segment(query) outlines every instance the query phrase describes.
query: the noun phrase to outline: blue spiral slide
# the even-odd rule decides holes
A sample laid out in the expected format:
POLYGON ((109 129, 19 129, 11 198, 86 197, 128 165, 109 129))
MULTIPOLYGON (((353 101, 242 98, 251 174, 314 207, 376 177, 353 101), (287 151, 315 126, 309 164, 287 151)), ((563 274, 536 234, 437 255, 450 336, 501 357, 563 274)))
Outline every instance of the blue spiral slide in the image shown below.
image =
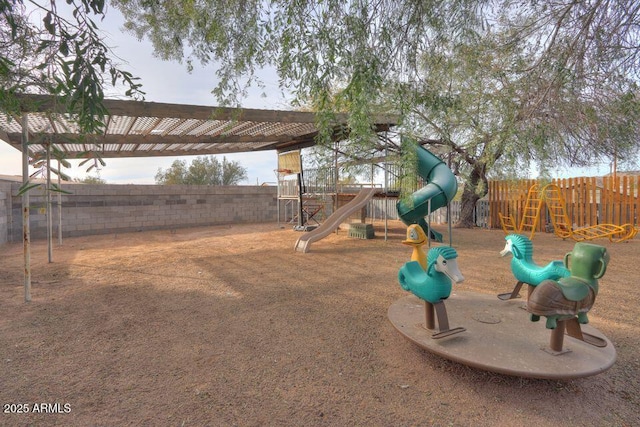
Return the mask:
POLYGON ((435 240, 442 243, 442 234, 428 228, 425 217, 432 212, 447 205, 457 193, 458 185, 454 174, 443 161, 428 150, 421 146, 416 146, 418 166, 417 170, 419 175, 427 182, 425 186, 413 193, 406 199, 401 199, 396 206, 399 217, 406 225, 418 224, 435 240))

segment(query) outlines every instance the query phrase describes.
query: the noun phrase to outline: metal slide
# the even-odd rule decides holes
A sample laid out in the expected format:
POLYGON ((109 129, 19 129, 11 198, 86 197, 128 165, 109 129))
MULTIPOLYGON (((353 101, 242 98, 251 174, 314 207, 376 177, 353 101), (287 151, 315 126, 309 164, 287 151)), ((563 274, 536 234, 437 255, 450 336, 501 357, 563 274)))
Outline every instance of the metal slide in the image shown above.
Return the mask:
POLYGON ((294 250, 305 253, 309 251, 309 246, 314 242, 327 236, 337 229, 342 222, 351 214, 360 209, 377 193, 383 190, 380 188, 363 188, 353 200, 338 209, 317 228, 300 236, 295 245, 294 250))
POLYGON ((442 160, 426 149, 421 146, 417 146, 418 168, 418 173, 427 183, 424 187, 411 194, 408 200, 400 200, 396 206, 398 214, 403 223, 407 225, 418 224, 424 229, 425 233, 431 232, 431 237, 442 243, 442 236, 441 234, 429 229, 424 218, 432 212, 447 205, 453 198, 456 194, 458 188, 456 179, 453 173, 442 160))

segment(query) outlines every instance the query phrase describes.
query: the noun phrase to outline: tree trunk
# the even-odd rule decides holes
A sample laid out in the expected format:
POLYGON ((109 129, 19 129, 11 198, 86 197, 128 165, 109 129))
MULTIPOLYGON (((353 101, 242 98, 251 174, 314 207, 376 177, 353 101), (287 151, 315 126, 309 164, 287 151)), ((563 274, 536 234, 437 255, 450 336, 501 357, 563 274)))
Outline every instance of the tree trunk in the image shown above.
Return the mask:
POLYGON ((485 174, 485 166, 481 164, 475 164, 472 168, 469 178, 465 183, 461 201, 461 206, 460 217, 455 226, 459 228, 471 228, 475 227, 474 212, 477 201, 482 197, 488 193, 488 181, 485 174), (480 184, 483 186, 479 189, 480 184))

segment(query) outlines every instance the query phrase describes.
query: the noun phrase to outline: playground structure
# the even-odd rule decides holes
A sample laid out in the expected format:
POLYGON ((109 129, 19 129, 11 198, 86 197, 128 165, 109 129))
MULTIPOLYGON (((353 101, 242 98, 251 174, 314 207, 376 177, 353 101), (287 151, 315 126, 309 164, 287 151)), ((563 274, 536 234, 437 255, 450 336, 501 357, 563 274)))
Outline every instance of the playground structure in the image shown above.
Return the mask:
POLYGON ((341 223, 345 220, 352 214, 360 209, 376 194, 380 192, 380 188, 363 188, 353 200, 335 211, 327 220, 317 227, 305 233, 297 239, 294 248, 297 251, 305 253, 309 251, 310 244, 327 236, 339 227, 341 223))
MULTIPOLYGON (((295 223, 294 230, 305 232, 297 239, 293 250, 305 253, 309 251, 311 244, 329 235, 339 228, 341 224, 364 209, 369 201, 376 195, 383 193, 383 189, 379 186, 372 184, 353 184, 346 186, 338 186, 334 168, 315 172, 311 185, 306 185, 299 151, 280 154, 279 158, 278 181, 278 216, 280 220, 280 205, 284 201, 284 209, 285 221, 295 223), (341 206, 337 204, 345 198, 349 200, 341 206), (295 175, 295 179, 286 179, 291 175, 295 175)), ((360 214, 360 221, 364 222, 364 215, 360 214)))
MULTIPOLYGON (((442 246, 433 248, 428 252, 427 271, 423 269, 418 261, 409 261, 399 270, 398 279, 403 289, 408 290, 413 294, 399 299, 389 307, 388 318, 399 333, 418 346, 444 358, 478 369, 525 378, 564 379, 582 378, 602 373, 611 367, 616 359, 616 350, 610 340, 599 331, 587 324, 587 313, 593 305, 598 288, 597 280, 604 275, 608 261, 606 249, 600 246, 578 241, 570 254, 565 255, 564 264, 570 275, 556 280, 542 280, 533 291, 526 307, 533 320, 515 299, 500 300, 487 295, 463 291, 451 292, 451 280, 441 280, 446 267, 436 265, 446 258, 447 264, 454 258, 435 251, 442 250, 455 251, 451 248, 442 246), (449 318, 465 326, 449 329, 449 318), (547 323, 536 322, 541 316, 547 316, 547 323), (565 335, 571 338, 565 348, 565 335), (434 321, 434 310, 438 317, 438 325, 434 321)), ((456 276, 462 277, 455 264, 456 276)))
POLYGON ((619 225, 607 223, 601 223, 578 228, 574 228, 568 214, 567 205, 561 189, 556 183, 546 184, 541 190, 538 184, 534 184, 529 188, 519 223, 514 219, 514 214, 498 212, 500 223, 505 234, 530 232, 529 239, 533 239, 536 230, 539 224, 543 207, 547 208, 551 225, 555 234, 562 239, 570 238, 577 242, 607 237, 613 242, 621 242, 635 237, 638 231, 636 227, 630 223, 619 225))
MULTIPOLYGON (((305 232, 295 243, 294 250, 304 253, 308 252, 311 244, 329 235, 351 216, 362 210, 373 197, 378 196, 388 197, 391 192, 396 199, 399 190, 389 190, 386 181, 384 188, 371 184, 349 184, 341 186, 342 193, 338 193, 339 187, 336 183, 335 172, 326 174, 321 194, 311 193, 303 182, 304 181, 299 152, 282 154, 279 163, 279 203, 282 198, 289 204, 297 203, 297 215, 291 217, 299 220, 294 229, 305 232), (323 222, 310 225, 304 221, 314 218, 315 212, 306 209, 305 201, 311 198, 324 200, 323 213, 327 211, 325 207, 332 198, 333 204, 329 216, 324 218, 323 222), (283 180, 281 175, 290 175, 297 174, 297 192, 288 191, 294 196, 287 196, 280 190, 287 187, 280 184, 288 182, 290 188, 293 180, 283 180), (351 200, 342 206, 337 207, 338 200, 345 195, 345 188, 349 189, 351 200), (330 186, 325 184, 331 182, 330 186)), ((396 204, 397 215, 406 225, 417 224, 427 233, 429 245, 431 239, 442 242, 442 234, 431 229, 427 219, 431 213, 440 208, 448 205, 455 195, 457 190, 456 178, 443 161, 422 146, 416 146, 417 172, 425 183, 423 187, 411 194, 407 200, 399 200, 396 204)), ((364 222, 364 214, 361 214, 360 221, 364 222)))
MULTIPOLYGON (((528 378, 561 379, 581 378, 604 372, 612 366, 616 358, 616 352, 611 342, 596 329, 588 326, 586 314, 593 305, 598 288, 597 280, 605 274, 608 256, 604 247, 578 242, 571 253, 566 255, 562 264, 556 261, 544 267, 537 266, 532 260, 533 248, 530 240, 524 236, 509 235, 503 253, 513 252, 512 271, 518 282, 513 292, 498 299, 476 293, 460 291, 453 292, 452 283, 459 283, 464 279, 457 266, 457 251, 450 246, 439 246, 431 248, 426 255, 423 249, 429 229, 421 227, 417 212, 415 216, 405 215, 409 221, 406 239, 402 243, 413 247, 411 259, 399 269, 398 278, 399 285, 411 294, 396 301, 388 308, 388 318, 399 333, 420 347, 440 356, 479 369, 528 378), (529 284, 530 296, 527 307, 532 314, 531 323, 522 308, 514 299, 523 283, 529 284), (565 331, 572 338, 571 349, 564 348, 565 331), (541 316, 547 316, 546 328, 535 322, 541 316), (449 317, 464 327, 449 328, 449 317)), ((445 193, 444 189, 431 188, 413 194, 417 206, 441 204, 433 201, 445 193)), ((532 219, 539 219, 543 199, 533 196, 539 192, 535 187, 530 189, 527 208, 532 219)), ((398 212, 403 213, 403 205, 398 203, 398 212)), ((441 178, 446 174, 438 173, 436 177, 441 178)))
POLYGON ((502 228, 507 233, 511 232, 520 233, 528 231, 530 232, 529 239, 532 239, 535 233, 535 228, 538 223, 543 203, 538 184, 534 184, 529 188, 521 219, 518 224, 512 214, 504 215, 498 211, 498 214, 502 228))
POLYGON ((455 176, 443 161, 425 148, 418 146, 416 150, 417 157, 418 173, 425 181, 426 185, 412 194, 408 200, 400 200, 397 204, 397 210, 400 218, 406 225, 419 224, 425 231, 428 237, 442 243, 442 235, 430 229, 425 219, 430 213, 449 204, 456 194, 458 187, 455 176))

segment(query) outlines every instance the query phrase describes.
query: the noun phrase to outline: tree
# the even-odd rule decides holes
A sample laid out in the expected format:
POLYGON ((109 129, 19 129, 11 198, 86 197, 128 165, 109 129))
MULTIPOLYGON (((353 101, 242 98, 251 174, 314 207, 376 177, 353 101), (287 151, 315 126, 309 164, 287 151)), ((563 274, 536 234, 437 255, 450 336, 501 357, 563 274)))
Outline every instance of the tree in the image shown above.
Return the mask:
POLYGON ((105 184, 107 183, 104 179, 99 176, 87 176, 84 178, 75 178, 74 181, 79 183, 86 184, 105 184))
POLYGON ((443 42, 424 53, 420 78, 404 90, 398 104, 406 103, 408 133, 417 139, 438 147, 441 152, 450 154, 456 174, 464 178, 460 226, 473 226, 473 211, 476 201, 488 192, 488 178, 510 171, 515 175, 526 175, 532 162, 540 164, 543 170, 550 165, 587 165, 600 156, 610 156, 616 151, 629 159, 635 157, 640 120, 636 83, 628 76, 614 75, 597 79, 597 87, 592 87, 593 81, 579 77, 576 71, 557 64, 569 53, 565 51, 554 61, 543 56, 551 54, 530 49, 531 39, 514 37, 515 25, 491 27, 483 31, 478 39, 455 43, 443 42))
POLYGON ((175 160, 170 167, 165 171, 159 168, 155 178, 157 184, 167 185, 172 184, 195 185, 237 185, 242 181, 247 179, 247 170, 235 161, 227 161, 225 156, 221 162, 214 156, 199 156, 189 165, 183 160, 175 160))
POLYGON ((500 16, 507 36, 502 44, 518 46, 528 60, 511 67, 528 80, 527 97, 521 95, 522 119, 536 123, 559 149, 560 156, 552 160, 572 165, 585 165, 601 156, 612 157, 617 153, 630 161, 637 159, 638 112, 640 72, 640 4, 631 0, 604 1, 600 0, 576 2, 567 0, 559 2, 528 2, 522 14, 504 13, 500 16))
POLYGON ((53 95, 66 112, 74 116, 81 132, 92 133, 101 131, 105 125, 102 121, 106 111, 103 105, 105 87, 109 82, 113 85, 124 84, 127 96, 142 97, 141 86, 132 74, 124 70, 114 61, 112 52, 104 42, 94 19, 103 17, 106 11, 104 0, 68 0, 69 15, 59 12, 55 1, 47 2, 30 1, 28 9, 22 0, 0 0, 0 79, 3 89, 0 93, 0 110, 10 113, 20 114, 21 93, 35 93, 53 95), (39 14, 42 21, 37 21, 39 14))
MULTIPOLYGON (((149 37, 161 58, 204 62, 219 61, 220 84, 214 92, 232 100, 257 81, 256 74, 261 67, 272 66, 278 70, 282 87, 293 88, 298 103, 309 102, 317 113, 321 131, 318 140, 329 148, 333 112, 349 112, 350 143, 356 150, 341 144, 342 153, 363 154, 379 147, 381 142, 371 134, 371 113, 394 111, 405 116, 404 133, 412 132, 418 139, 445 146, 456 171, 465 178, 464 206, 470 207, 486 190, 486 179, 497 169, 517 170, 533 161, 541 163, 587 164, 604 155, 631 156, 637 146, 638 114, 639 6, 632 0, 574 2, 570 0, 552 2, 490 1, 338 1, 311 2, 259 1, 148 2, 119 0, 115 4, 127 17, 127 28, 140 37, 149 37)), ((461 225, 469 225, 472 211, 466 209, 461 225)), ((398 142, 391 149, 402 149, 398 142)))
MULTIPOLYGON (((375 112, 402 112, 408 125, 421 124, 415 117, 421 117, 426 130, 434 124, 456 125, 455 136, 447 128, 427 138, 446 144, 460 173, 469 180, 468 203, 483 191, 480 184, 498 167, 545 161, 586 164, 604 155, 631 158, 637 147, 639 54, 640 7, 634 0, 590 1, 559 0, 554 2, 469 0, 343 1, 304 2, 245 0, 187 2, 169 1, 115 0, 113 4, 125 14, 127 29, 151 40, 159 57, 167 59, 218 63, 219 85, 213 90, 224 103, 238 102, 249 86, 262 84, 257 76, 265 66, 277 69, 282 87, 292 89, 298 104, 309 103, 317 113, 320 143, 331 146, 336 112, 348 112, 349 144, 363 149, 343 150, 352 154, 378 148, 379 140, 372 135, 371 121, 375 112), (464 75, 450 87, 425 86, 439 68, 438 57, 469 74, 472 92, 478 93, 478 85, 485 81, 499 86, 487 88, 485 100, 491 98, 490 107, 483 110, 480 121, 470 119, 475 113, 461 96, 467 89, 464 75), (488 61, 474 56, 472 49, 485 47, 485 40, 491 48, 488 61)), ((70 108, 87 106, 88 118, 100 111, 90 108, 101 95, 89 83, 97 81, 100 89, 100 75, 90 72, 92 63, 105 70, 109 59, 93 36, 96 25, 83 19, 90 11, 102 15, 104 4, 99 0, 82 0, 75 9, 78 28, 65 32, 55 13, 46 13, 43 24, 65 59, 59 64, 64 77, 59 92, 77 94, 65 98, 70 108), (90 90, 87 104, 78 84, 90 90), (84 61, 80 52, 93 60, 84 61), (87 35, 73 39, 66 35, 87 35)), ((8 29, 18 29, 15 18, 6 19, 8 29)), ((14 67, 7 55, 0 62, 14 67)), ((126 83, 128 75, 114 74, 126 83)), ((8 0, 0 0, 0 5, 14 5, 8 0)))
MULTIPOLYGON (((279 72, 281 87, 292 90, 295 97, 294 104, 311 103, 318 113, 319 124, 331 124, 335 109, 349 111, 351 133, 354 138, 370 134, 373 107, 386 83, 385 76, 407 76, 412 74, 419 51, 447 31, 459 34, 474 21, 476 1, 464 0, 440 0, 399 2, 386 0, 374 2, 363 0, 347 2, 340 0, 298 2, 284 1, 238 0, 224 1, 208 0, 200 2, 117 0, 112 3, 122 12, 126 20, 125 27, 139 38, 147 37, 153 44, 157 55, 163 59, 185 61, 190 67, 194 60, 206 64, 214 61, 219 68, 216 73, 220 83, 214 90, 223 103, 238 103, 249 86, 261 84, 258 74, 265 67, 273 67, 279 72), (342 103, 333 103, 331 95, 343 87, 342 103)), ((324 126, 320 138, 330 143, 330 128, 324 126)))

